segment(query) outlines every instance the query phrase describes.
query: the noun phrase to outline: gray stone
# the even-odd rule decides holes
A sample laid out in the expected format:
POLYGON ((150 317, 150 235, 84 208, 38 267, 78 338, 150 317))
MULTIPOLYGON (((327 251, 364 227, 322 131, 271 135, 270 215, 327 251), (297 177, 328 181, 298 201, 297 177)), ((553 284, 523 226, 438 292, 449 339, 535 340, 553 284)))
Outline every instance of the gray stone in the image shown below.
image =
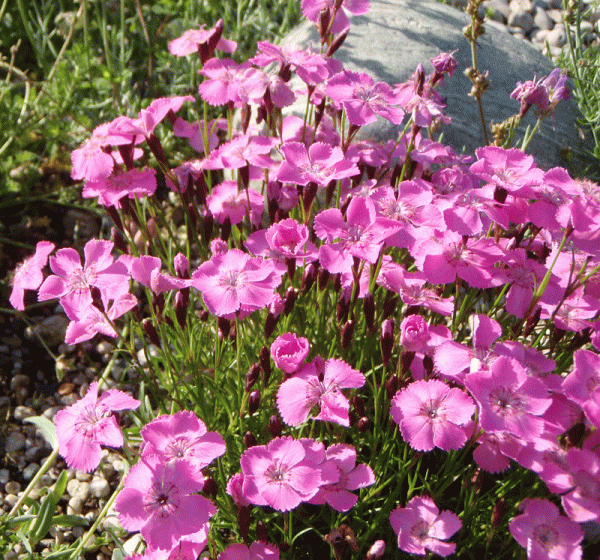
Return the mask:
POLYGON ((517 11, 512 11, 508 18, 508 25, 512 27, 517 27, 521 29, 525 33, 527 33, 533 29, 534 25, 534 21, 533 17, 530 13, 523 10, 519 10, 517 11))
POLYGON ((549 10, 550 6, 549 2, 546 0, 533 0, 532 4, 536 7, 538 7, 544 10, 549 10))
MULTIPOLYGON (((396 84, 410 78, 419 62, 431 69, 428 61, 443 51, 459 50, 455 55, 460 67, 439 91, 447 99, 447 112, 453 122, 440 128, 444 133, 444 141, 461 153, 464 146, 468 154, 484 144, 477 104, 468 94, 473 84, 463 73, 471 64, 470 45, 461 31, 468 22, 467 15, 447 5, 425 0, 372 0, 369 14, 352 17, 350 32, 346 40, 335 56, 350 70, 365 72, 378 81, 396 84)), ((519 112, 519 105, 510 95, 517 83, 546 75, 554 69, 554 65, 530 44, 513 37, 495 22, 485 22, 486 33, 478 39, 478 65, 481 72, 489 71, 490 88, 483 94, 482 101, 486 124, 491 120, 498 123, 519 112)), ((534 137, 528 150, 536 159, 537 164, 544 169, 568 164, 561 155, 565 146, 570 147, 571 155, 569 165, 574 175, 582 172, 589 161, 587 155, 594 148, 589 134, 583 142, 579 137, 575 121, 580 115, 574 99, 558 104, 554 119, 548 118, 543 123, 539 134, 534 137)), ((401 128, 382 120, 361 129, 362 137, 377 141, 396 138, 401 128)), ((285 43, 297 43, 305 47, 312 43, 316 48, 319 44, 318 34, 310 22, 305 22, 287 36, 285 43)), ((527 115, 522 125, 535 124, 535 115, 527 115)), ((521 139, 523 132, 517 131, 516 137, 521 139)))
POLYGON ((103 478, 95 477, 90 484, 90 490, 91 494, 97 498, 102 498, 108 496, 110 492, 110 486, 107 480, 103 478))
POLYGON ((535 27, 536 27, 542 30, 550 30, 554 27, 554 23, 547 14, 545 10, 536 6, 533 19, 535 27))
POLYGON ((491 0, 486 4, 485 4, 487 12, 486 12, 492 20, 496 21, 502 24, 506 23, 507 20, 510 14, 510 9, 508 3, 504 0, 491 0))
POLYGON ((27 338, 32 339, 37 336, 40 336, 50 347, 58 344, 64 340, 65 333, 69 320, 63 313, 49 316, 33 326, 27 327, 25 334, 27 338))
POLYGON ((533 4, 531 0, 510 0, 509 6, 511 11, 515 12, 518 11, 525 11, 533 14, 533 4))
POLYGON ((31 480, 35 475, 41 466, 36 463, 31 463, 25 467, 22 472, 23 480, 27 481, 31 480))
POLYGON ((532 33, 530 37, 533 43, 539 43, 543 45, 545 41, 545 39, 549 31, 545 29, 537 29, 532 33))
POLYGON ((14 481, 10 481, 5 484, 5 491, 7 494, 11 494, 16 495, 20 492, 21 488, 21 486, 18 482, 14 481))
POLYGON ((6 453, 13 453, 19 451, 25 447, 26 438, 22 433, 14 431, 10 433, 6 439, 6 453))
POLYGON ((15 408, 13 415, 16 420, 21 421, 32 416, 36 416, 36 411, 32 408, 24 405, 20 405, 15 408))
POLYGON ((563 20, 561 11, 556 9, 551 9, 546 12, 549 17, 556 23, 561 23, 563 20))
POLYGON ((565 30, 562 25, 558 24, 555 28, 550 31, 546 37, 546 39, 550 45, 559 48, 563 46, 567 43, 567 39, 565 30))

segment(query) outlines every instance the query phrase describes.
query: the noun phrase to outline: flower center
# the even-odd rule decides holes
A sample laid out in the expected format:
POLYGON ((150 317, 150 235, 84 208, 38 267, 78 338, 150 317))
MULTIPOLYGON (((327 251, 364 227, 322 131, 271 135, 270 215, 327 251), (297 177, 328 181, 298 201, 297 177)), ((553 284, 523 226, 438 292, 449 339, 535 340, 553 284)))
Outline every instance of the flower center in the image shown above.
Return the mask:
POLYGON ((546 524, 541 524, 534 529, 533 535, 533 539, 539 543, 544 549, 548 550, 554 546, 558 541, 558 533, 555 528, 546 524))
POLYGON ((174 515, 179 508, 180 500, 179 491, 175 485, 163 481, 153 485, 144 500, 143 506, 150 515, 156 514, 160 518, 166 518, 174 515))
POLYGON ((523 408, 523 403, 520 397, 513 392, 509 387, 498 387, 489 394, 489 401, 493 408, 495 413, 502 417, 514 414, 520 412, 523 408))
POLYGON ((220 286, 229 289, 235 290, 240 287, 244 285, 246 276, 243 271, 233 270, 225 273, 221 276, 219 282, 220 286))

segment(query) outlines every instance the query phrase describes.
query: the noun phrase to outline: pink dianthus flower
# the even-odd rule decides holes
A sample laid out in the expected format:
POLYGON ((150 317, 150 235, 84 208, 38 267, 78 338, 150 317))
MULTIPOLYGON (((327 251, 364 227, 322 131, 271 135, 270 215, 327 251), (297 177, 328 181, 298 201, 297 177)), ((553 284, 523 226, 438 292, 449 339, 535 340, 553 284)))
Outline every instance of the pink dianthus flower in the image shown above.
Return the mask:
POLYGON ((271 355, 274 361, 276 366, 287 374, 291 374, 298 370, 308 355, 309 351, 309 343, 307 339, 303 337, 299 337, 294 333, 285 333, 275 339, 270 348, 271 355))
POLYGON ((444 542, 461 528, 462 524, 457 515, 447 510, 441 512, 430 497, 417 496, 411 499, 405 508, 400 507, 392 511, 389 517, 392 527, 398 538, 398 547, 409 554, 426 555, 428 550, 443 557, 449 556, 455 552, 456 544, 444 542))
POLYGON ((117 448, 123 446, 124 440, 113 412, 136 409, 141 403, 120 390, 113 389, 106 391, 98 398, 98 383, 93 381, 84 397, 72 405, 57 413, 54 420, 59 446, 59 454, 65 458, 68 466, 86 472, 90 472, 97 468, 101 459, 101 445, 117 448))
POLYGON ((26 289, 31 290, 37 290, 44 280, 42 270, 47 264, 49 255, 54 250, 55 246, 53 243, 46 241, 37 242, 35 254, 28 257, 19 264, 15 270, 11 280, 12 289, 9 301, 14 308, 20 311, 25 309, 24 297, 26 289))

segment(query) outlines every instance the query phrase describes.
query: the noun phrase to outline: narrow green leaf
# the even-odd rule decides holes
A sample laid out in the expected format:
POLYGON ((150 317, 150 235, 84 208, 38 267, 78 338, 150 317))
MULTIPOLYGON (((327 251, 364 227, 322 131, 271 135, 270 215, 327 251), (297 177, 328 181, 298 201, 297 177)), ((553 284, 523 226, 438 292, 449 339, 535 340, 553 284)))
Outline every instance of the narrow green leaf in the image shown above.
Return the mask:
POLYGON ((79 516, 73 515, 58 515, 53 517, 52 522, 56 525, 68 527, 85 527, 89 525, 89 520, 79 516))
POLYGON ((59 476, 55 485, 55 487, 52 493, 55 497, 56 503, 61 499, 65 492, 67 483, 67 470, 63 470, 59 476))
POLYGON ((53 450, 58 448, 58 441, 56 433, 56 429, 53 423, 48 419, 42 416, 35 416, 24 419, 25 422, 31 423, 37 426, 41 431, 44 437, 52 447, 53 450))
POLYGON ((29 539, 32 544, 36 544, 45 537, 49 530, 52 523, 54 512, 58 503, 58 501, 52 492, 46 496, 46 497, 42 503, 35 523, 29 533, 29 539))

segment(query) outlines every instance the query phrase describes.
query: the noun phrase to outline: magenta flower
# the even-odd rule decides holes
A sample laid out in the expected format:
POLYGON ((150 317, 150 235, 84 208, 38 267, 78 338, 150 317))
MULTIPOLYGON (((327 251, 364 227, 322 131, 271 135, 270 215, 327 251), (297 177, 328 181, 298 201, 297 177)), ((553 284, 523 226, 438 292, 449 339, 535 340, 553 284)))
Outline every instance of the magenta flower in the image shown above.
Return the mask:
MULTIPOLYGON (((349 27, 350 23, 345 11, 346 10, 354 15, 360 15, 368 13, 370 9, 370 0, 343 0, 340 4, 343 9, 339 9, 333 22, 331 28, 331 33, 336 34, 341 32, 349 27)), ((319 17, 319 13, 323 10, 328 10, 331 14, 334 4, 334 0, 302 0, 301 5, 303 14, 307 19, 316 23, 319 17)))
MULTIPOLYGON (((561 503, 568 517, 575 522, 600 521, 600 459, 596 453, 588 449, 581 449, 573 447, 568 450, 566 458, 569 473, 564 482, 559 475, 557 479, 566 484, 564 489, 568 491, 561 496, 561 503)), ((557 483, 552 478, 549 483, 557 483)))
POLYGON ((420 315, 415 315, 413 314, 403 319, 400 325, 400 329, 401 335, 400 340, 403 347, 406 351, 415 352, 422 350, 426 345, 430 338, 429 327, 424 318, 420 315))
POLYGON ((317 259, 317 248, 309 239, 309 229, 305 224, 300 224, 295 220, 288 218, 272 224, 267 230, 260 230, 250 235, 244 244, 249 251, 256 255, 278 259, 294 259, 297 264, 302 264, 304 260, 313 261, 317 259))
POLYGON ((353 446, 345 444, 334 444, 326 449, 326 458, 334 464, 339 473, 339 479, 336 483, 322 486, 314 497, 310 499, 309 503, 318 505, 326 503, 338 512, 345 512, 352 508, 358 500, 358 496, 351 491, 369 486, 375 483, 375 476, 371 468, 365 464, 356 465, 356 451, 353 446))
POLYGON ((411 499, 405 508, 399 507, 391 512, 389 519, 393 529, 397 535, 399 548, 409 554, 426 555, 428 550, 443 557, 449 556, 455 552, 456 544, 443 541, 449 538, 461 528, 462 524, 457 515, 447 510, 440 512, 434 502, 428 497, 418 496, 411 499))
POLYGON ((277 400, 278 409, 283 420, 289 425, 296 426, 306 421, 313 407, 317 405, 321 408, 314 420, 332 421, 344 426, 349 426, 349 402, 340 389, 349 388, 361 388, 365 382, 365 376, 341 360, 330 359, 325 362, 323 377, 320 377, 313 363, 305 365, 291 378, 283 382, 278 391, 277 400))
POLYGON ((182 538, 199 532, 217 510, 210 501, 196 493, 202 490, 205 480, 198 476, 195 468, 186 461, 177 461, 165 464, 158 456, 149 456, 141 459, 129 472, 125 480, 123 489, 116 499, 115 506, 121 526, 130 531, 140 531, 151 549, 172 550, 182 538))
POLYGON ((306 185, 310 182, 314 182, 318 185, 324 187, 332 180, 355 176, 360 173, 358 167, 344 156, 341 148, 332 146, 322 142, 317 142, 311 145, 307 151, 305 145, 298 142, 287 142, 280 147, 284 155, 284 159, 276 173, 276 177, 279 181, 302 185, 306 185))
POLYGON ((279 560, 279 550, 276 545, 266 543, 259 541, 254 541, 249 547, 244 544, 233 544, 229 546, 218 556, 217 560, 279 560))
POLYGON ((415 381, 398 392, 392 401, 390 412, 395 422, 399 424, 402 436, 412 448, 421 451, 429 451, 436 447, 444 450, 457 449, 463 446, 467 439, 464 427, 470 420, 476 409, 475 405, 471 398, 459 388, 451 388, 440 380, 415 381))
POLYGON ((207 198, 208 207, 211 212, 219 223, 223 223, 228 217, 232 225, 239 224, 248 214, 253 224, 260 223, 264 207, 264 199, 262 195, 253 189, 239 191, 237 183, 231 180, 226 180, 214 187, 211 193, 207 198))
POLYGON ((535 498, 522 500, 521 507, 524 511, 509 522, 509 530, 518 543, 527 550, 527 560, 580 560, 582 556, 582 549, 580 545, 584 535, 579 525, 566 517, 560 514, 558 507, 548 500, 535 498))
POLYGON ((375 84, 372 78, 366 74, 346 70, 330 78, 323 92, 332 99, 343 105, 349 122, 354 125, 361 126, 375 122, 378 115, 395 124, 400 124, 404 117, 404 111, 398 107, 393 107, 399 103, 399 99, 393 92, 389 85, 381 82, 375 84))
POLYGON ((230 141, 223 144, 213 151, 203 164, 203 169, 238 169, 246 166, 250 164, 265 169, 272 167, 275 163, 269 155, 272 149, 277 143, 276 139, 263 136, 240 135, 230 141))
POLYGON ((82 268, 80 255, 73 248, 66 248, 58 250, 55 256, 50 258, 50 268, 55 274, 47 278, 40 287, 38 293, 39 302, 55 298, 60 298, 60 302, 69 318, 75 320, 86 314, 87 309, 93 301, 90 289, 93 286, 99 288, 107 299, 113 299, 121 295, 128 290, 129 275, 126 266, 119 261, 115 262, 111 254, 113 242, 92 239, 84 246, 85 264, 82 268))
POLYGON ((308 355, 309 351, 309 343, 307 339, 303 337, 299 337, 294 333, 285 333, 275 339, 270 348, 271 355, 274 361, 276 366, 287 374, 291 374, 298 370, 308 355))
MULTIPOLYGON (((265 446, 254 446, 246 450, 240 460, 243 476, 243 493, 246 499, 253 504, 261 506, 269 506, 280 511, 288 511, 313 497, 324 482, 321 464, 325 458, 324 446, 315 442, 322 450, 310 447, 307 440, 299 441, 289 437, 275 438, 265 446)), ((335 482, 335 478, 326 482, 335 482)))
POLYGON ((49 255, 54 250, 55 246, 53 243, 46 241, 37 242, 35 254, 28 257, 16 267, 11 280, 12 288, 9 300, 10 304, 17 310, 22 311, 25 309, 24 298, 25 290, 37 290, 43 281, 43 275, 42 270, 47 264, 49 255))
POLYGON ((76 319, 71 321, 67 327, 65 334, 65 342, 68 344, 77 344, 91 339, 97 334, 102 334, 114 338, 119 335, 111 323, 132 309, 137 305, 137 298, 131 294, 127 293, 118 297, 111 303, 104 301, 105 313, 101 312, 98 308, 92 305, 86 308, 76 319))
POLYGON ((159 258, 146 255, 143 255, 132 260, 131 265, 131 272, 132 278, 141 284, 151 289, 154 294, 160 294, 170 290, 186 288, 190 286, 190 280, 181 278, 174 277, 168 274, 161 273, 162 262, 159 258))
POLYGON ((364 260, 372 264, 376 263, 385 240, 391 235, 400 229, 400 224, 393 220, 376 216, 375 203, 370 199, 357 197, 352 199, 348 207, 345 220, 340 210, 336 208, 327 209, 321 212, 315 217, 314 224, 315 233, 320 238, 325 240, 327 244, 321 246, 319 256, 321 265, 331 273, 350 272, 353 261, 353 256, 364 260), (340 241, 334 242, 335 238, 340 241))
POLYGON ((155 192, 157 185, 154 169, 145 169, 143 170, 133 169, 127 172, 92 181, 87 181, 81 193, 84 198, 98 197, 98 203, 104 206, 117 206, 119 200, 127 195, 130 199, 136 196, 145 195, 150 196, 155 192))
POLYGON ((218 457, 224 454, 226 450, 225 443, 221 435, 215 432, 208 432, 204 423, 191 411, 180 411, 172 415, 162 415, 150 422, 142 428, 141 433, 143 439, 142 456, 158 455, 164 463, 182 460, 188 461, 199 471, 218 457))
POLYGON ((205 303, 210 313, 220 316, 231 314, 241 309, 250 312, 267 306, 274 297, 274 290, 280 283, 283 272, 278 270, 268 261, 257 257, 253 258, 237 249, 230 249, 227 253, 215 255, 208 261, 202 264, 192 276, 192 286, 201 291, 205 303))
POLYGON ((84 397, 72 405, 57 413, 54 420, 59 446, 59 454, 64 457, 68 466, 86 472, 90 472, 97 468, 102 457, 101 445, 117 448, 123 446, 124 440, 113 412, 136 409, 141 403, 120 390, 115 389, 106 391, 98 399, 98 383, 93 381, 84 397))
POLYGON ((206 102, 214 106, 225 104, 230 102, 237 106, 240 101, 239 94, 243 84, 246 96, 252 96, 252 86, 263 90, 265 86, 258 72, 251 76, 247 74, 247 70, 253 70, 249 62, 238 65, 235 61, 228 59, 221 60, 213 58, 205 63, 200 73, 207 78, 199 87, 199 93, 206 102))
POLYGON ((509 432, 528 441, 540 436, 544 429, 544 421, 540 417, 548 408, 552 402, 545 384, 539 379, 529 376, 521 364, 512 358, 500 356, 492 364, 489 371, 481 371, 468 374, 465 378, 465 385, 478 404, 480 411, 480 422, 483 429, 490 432, 509 432))
POLYGON ((206 48, 208 57, 212 56, 212 52, 208 51, 211 46, 213 51, 216 49, 226 53, 233 53, 237 47, 237 42, 222 38, 220 34, 223 28, 223 21, 219 20, 215 26, 208 30, 204 29, 205 25, 200 25, 199 29, 191 29, 186 31, 178 38, 173 40, 168 43, 168 49, 171 54, 182 57, 193 53, 200 52, 202 45, 206 48), (216 41, 216 44, 212 44, 216 41))

